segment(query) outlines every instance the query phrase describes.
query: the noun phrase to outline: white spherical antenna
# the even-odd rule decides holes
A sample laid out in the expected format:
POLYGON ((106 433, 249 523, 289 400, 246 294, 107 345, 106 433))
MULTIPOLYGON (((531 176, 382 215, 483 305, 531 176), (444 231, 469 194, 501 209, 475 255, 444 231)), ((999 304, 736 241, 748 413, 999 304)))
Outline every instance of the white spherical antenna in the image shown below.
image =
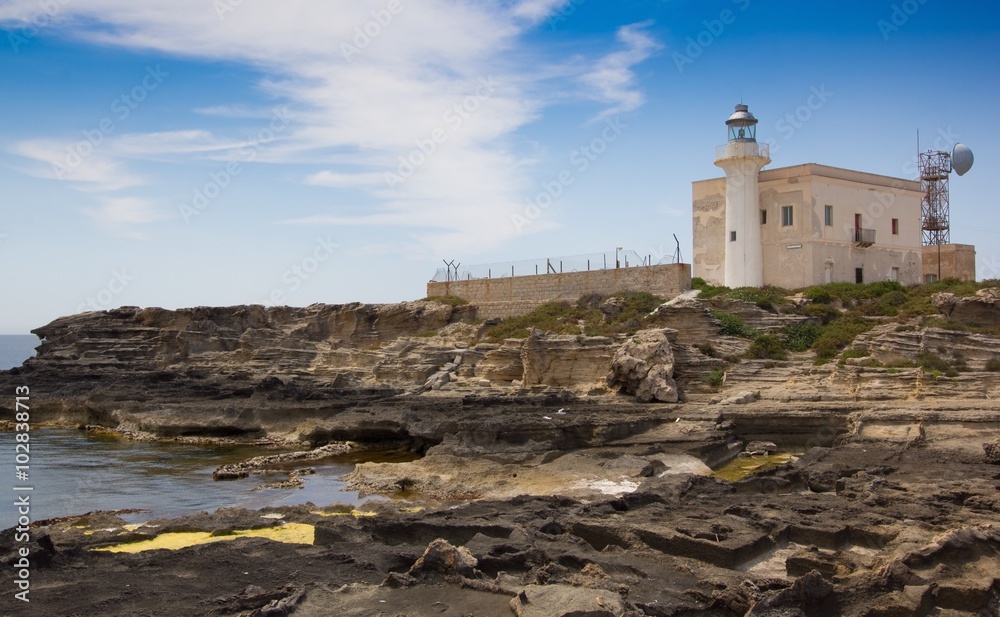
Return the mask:
POLYGON ((974 161, 974 157, 972 151, 966 146, 959 143, 954 146, 951 156, 953 169, 961 177, 970 170, 974 161))

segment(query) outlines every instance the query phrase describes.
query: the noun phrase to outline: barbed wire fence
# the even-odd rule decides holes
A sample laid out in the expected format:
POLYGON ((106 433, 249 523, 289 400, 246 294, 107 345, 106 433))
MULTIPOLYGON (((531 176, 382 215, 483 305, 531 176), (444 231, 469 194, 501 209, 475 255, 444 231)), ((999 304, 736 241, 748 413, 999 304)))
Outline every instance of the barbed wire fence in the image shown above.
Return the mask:
POLYGON ((658 255, 652 254, 642 255, 633 250, 619 249, 615 251, 579 255, 482 264, 463 266, 453 260, 444 262, 446 266, 437 270, 430 282, 445 282, 480 279, 498 279, 519 276, 527 276, 613 269, 677 263, 679 255, 658 255))

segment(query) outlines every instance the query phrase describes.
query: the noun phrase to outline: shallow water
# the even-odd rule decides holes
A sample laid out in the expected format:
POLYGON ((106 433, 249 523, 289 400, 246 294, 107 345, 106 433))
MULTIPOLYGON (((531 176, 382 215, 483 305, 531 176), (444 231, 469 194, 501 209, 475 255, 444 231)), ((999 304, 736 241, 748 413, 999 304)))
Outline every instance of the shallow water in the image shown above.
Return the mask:
POLYGON ((738 481, 750 475, 766 471, 785 464, 791 461, 793 457, 800 455, 802 453, 775 453, 765 456, 737 457, 713 472, 713 476, 730 481, 738 481))
MULTIPOLYGON (((252 490, 257 486, 286 479, 286 474, 265 475, 230 481, 214 481, 211 474, 221 464, 234 463, 255 456, 280 452, 255 446, 235 446, 217 447, 187 444, 138 442, 110 436, 95 435, 72 429, 40 429, 31 433, 31 458, 28 482, 16 482, 14 475, 14 432, 0 431, 0 474, 7 474, 11 480, 0 485, 0 521, 0 529, 14 526, 18 518, 13 485, 30 485, 31 519, 35 521, 98 510, 145 509, 153 512, 124 516, 126 520, 137 522, 163 516, 176 516, 225 507, 259 508, 277 505, 292 505, 310 502, 321 506, 336 502, 358 504, 373 498, 359 499, 356 492, 345 490, 341 476, 352 471, 355 460, 333 459, 313 464, 317 474, 304 477, 303 488, 252 490)), ((390 455, 371 454, 367 460, 397 458, 390 455)))

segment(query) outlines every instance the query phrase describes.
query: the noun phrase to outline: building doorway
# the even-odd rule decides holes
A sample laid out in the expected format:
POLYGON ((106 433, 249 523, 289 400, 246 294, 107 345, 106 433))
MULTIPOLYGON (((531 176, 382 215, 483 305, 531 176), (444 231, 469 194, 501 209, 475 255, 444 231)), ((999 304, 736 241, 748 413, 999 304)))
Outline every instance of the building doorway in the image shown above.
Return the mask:
POLYGON ((863 274, 863 268, 860 268, 860 267, 855 269, 856 283, 861 285, 864 281, 863 274))

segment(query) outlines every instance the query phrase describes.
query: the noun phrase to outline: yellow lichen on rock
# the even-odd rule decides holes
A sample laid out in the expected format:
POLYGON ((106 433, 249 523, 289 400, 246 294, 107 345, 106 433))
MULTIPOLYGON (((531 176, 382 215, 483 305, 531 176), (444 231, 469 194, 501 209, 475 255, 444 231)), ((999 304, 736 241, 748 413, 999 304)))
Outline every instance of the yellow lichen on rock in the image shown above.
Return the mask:
POLYGON ((315 528, 311 525, 298 523, 289 523, 281 526, 248 530, 238 530, 226 535, 213 535, 208 532, 187 532, 165 533, 151 539, 97 548, 92 550, 116 553, 136 553, 159 549, 176 550, 196 545, 222 541, 234 540, 238 538, 253 537, 265 538, 275 541, 294 544, 313 544, 315 528))

